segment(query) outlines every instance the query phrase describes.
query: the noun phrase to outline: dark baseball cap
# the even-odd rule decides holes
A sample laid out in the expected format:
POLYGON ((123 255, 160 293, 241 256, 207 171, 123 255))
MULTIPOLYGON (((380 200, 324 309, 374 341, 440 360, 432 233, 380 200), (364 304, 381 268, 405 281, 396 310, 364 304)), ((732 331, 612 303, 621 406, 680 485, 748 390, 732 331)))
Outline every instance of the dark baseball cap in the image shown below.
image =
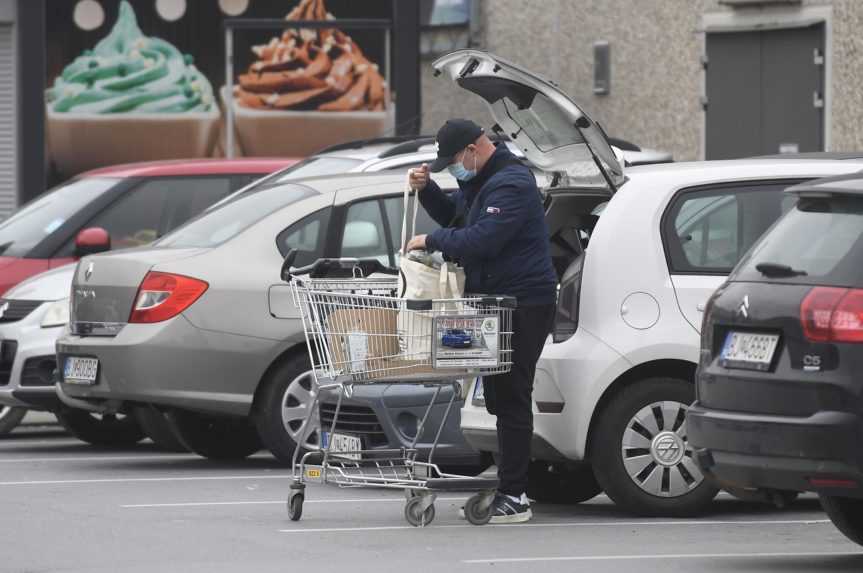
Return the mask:
POLYGON ((465 119, 449 119, 438 131, 436 137, 437 157, 430 166, 430 171, 435 172, 441 171, 451 164, 455 156, 466 147, 476 141, 484 132, 483 128, 472 121, 465 119))

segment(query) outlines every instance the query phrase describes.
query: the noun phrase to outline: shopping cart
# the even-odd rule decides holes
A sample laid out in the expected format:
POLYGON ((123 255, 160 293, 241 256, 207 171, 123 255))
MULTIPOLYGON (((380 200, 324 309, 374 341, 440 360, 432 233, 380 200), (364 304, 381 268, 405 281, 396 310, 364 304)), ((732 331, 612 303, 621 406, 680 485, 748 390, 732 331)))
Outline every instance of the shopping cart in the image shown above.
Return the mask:
POLYGON ((321 428, 320 449, 301 452, 299 446, 293 454, 293 479, 287 504, 290 519, 297 521, 302 515, 306 483, 334 484, 343 487, 371 487, 403 490, 407 498, 403 515, 412 526, 427 526, 435 517, 435 493, 443 491, 477 492, 468 499, 463 509, 468 522, 479 525, 488 522, 497 479, 444 473, 433 460, 444 426, 466 379, 508 372, 511 366, 512 312, 517 302, 510 296, 472 296, 441 300, 407 300, 399 298, 397 271, 371 259, 321 259, 303 268, 291 268, 290 254, 281 274, 289 284, 302 320, 317 391, 296 443, 306 443, 322 395, 336 393, 335 412, 328 429, 321 428), (435 389, 409 447, 394 449, 363 449, 362 438, 338 431, 343 398, 351 396, 355 384, 425 384, 435 389), (418 459, 417 443, 426 428, 432 408, 445 387, 453 389, 425 462, 418 459))

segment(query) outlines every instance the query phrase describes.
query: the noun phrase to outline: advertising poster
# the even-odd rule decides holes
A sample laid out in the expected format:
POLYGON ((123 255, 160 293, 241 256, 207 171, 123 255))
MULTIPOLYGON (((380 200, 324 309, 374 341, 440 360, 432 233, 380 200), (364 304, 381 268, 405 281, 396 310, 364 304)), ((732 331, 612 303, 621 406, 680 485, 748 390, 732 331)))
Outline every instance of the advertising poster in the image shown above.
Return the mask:
POLYGON ((385 29, 302 29, 289 27, 292 20, 392 19, 392 0, 111 0, 51 0, 46 19, 46 140, 48 179, 55 182, 97 167, 132 161, 225 156, 226 109, 232 105, 234 125, 233 156, 305 157, 324 147, 349 140, 390 134, 393 130, 395 105, 389 82, 385 29), (282 20, 286 27, 234 30, 232 91, 227 87, 225 21, 233 18, 282 20))

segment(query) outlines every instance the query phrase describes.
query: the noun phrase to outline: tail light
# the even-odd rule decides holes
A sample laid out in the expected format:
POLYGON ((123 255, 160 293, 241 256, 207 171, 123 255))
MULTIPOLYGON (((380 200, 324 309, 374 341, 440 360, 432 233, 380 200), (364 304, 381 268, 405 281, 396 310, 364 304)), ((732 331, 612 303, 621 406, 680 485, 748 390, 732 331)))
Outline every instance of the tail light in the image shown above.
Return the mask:
POLYGON ((812 289, 802 301, 800 311, 802 328, 807 339, 816 342, 863 342, 863 289, 850 289, 827 287, 817 287, 812 289))
POLYGON ((552 333, 552 339, 554 343, 564 342, 574 335, 578 326, 580 297, 583 257, 579 257, 570 266, 563 275, 559 287, 555 318, 552 333))
POLYGON ((180 275, 158 272, 149 272, 145 277, 138 291, 136 301, 129 320, 130 323, 154 323, 167 320, 181 313, 193 304, 208 289, 208 283, 197 279, 180 275))

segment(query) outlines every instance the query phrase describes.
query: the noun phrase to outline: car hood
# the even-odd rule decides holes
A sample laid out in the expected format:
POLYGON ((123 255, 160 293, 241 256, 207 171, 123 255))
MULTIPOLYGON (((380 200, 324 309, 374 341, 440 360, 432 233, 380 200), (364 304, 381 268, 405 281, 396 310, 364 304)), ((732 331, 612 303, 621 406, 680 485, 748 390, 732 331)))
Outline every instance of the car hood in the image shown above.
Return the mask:
POLYGON ((496 123, 494 130, 507 134, 535 166, 558 175, 558 185, 606 187, 613 193, 625 180, 621 161, 611 148, 609 141, 601 126, 585 114, 579 106, 554 84, 511 62, 480 50, 460 50, 437 59, 432 65, 436 75, 445 74, 460 87, 479 95, 486 103, 496 123))
POLYGON ((69 296, 76 263, 72 263, 36 275, 20 283, 8 291, 2 298, 12 300, 40 300, 45 301, 62 299, 69 296))

